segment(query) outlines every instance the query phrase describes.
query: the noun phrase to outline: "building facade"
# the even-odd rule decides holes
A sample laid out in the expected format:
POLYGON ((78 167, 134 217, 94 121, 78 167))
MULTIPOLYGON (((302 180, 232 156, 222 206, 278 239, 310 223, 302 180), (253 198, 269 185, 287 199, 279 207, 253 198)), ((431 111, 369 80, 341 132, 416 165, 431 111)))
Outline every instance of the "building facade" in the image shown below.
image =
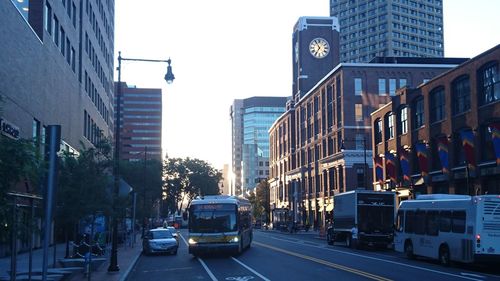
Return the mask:
POLYGON ((330 15, 338 17, 340 28, 340 62, 367 62, 378 56, 417 57, 444 57, 443 16, 443 5, 442 0, 383 0, 379 1, 371 0, 330 0, 330 15))
POLYGON ((429 63, 424 59, 406 58, 409 60, 396 63, 341 63, 327 74, 319 83, 297 102, 289 102, 285 113, 279 117, 270 129, 270 169, 271 207, 273 211, 273 220, 276 224, 276 217, 286 213, 285 218, 303 224, 308 224, 318 228, 326 225, 325 221, 332 216, 334 194, 360 188, 372 190, 373 184, 371 171, 373 166, 372 158, 370 113, 389 102, 399 88, 420 84, 454 67, 463 60, 453 60, 442 59, 438 62, 429 63))
POLYGON ((375 184, 381 188, 390 188, 397 189, 402 199, 414 198, 417 194, 443 193, 472 195, 481 194, 500 194, 500 106, 500 44, 493 48, 449 71, 417 87, 412 87, 402 90, 388 104, 372 114, 372 135, 373 149, 378 157, 378 167, 373 170, 376 180, 375 184))
POLYGON ((339 30, 337 17, 300 17, 294 26, 292 38, 292 43, 294 47, 293 60, 293 75, 292 96, 299 99, 306 93, 332 69, 339 63, 339 30))
POLYGON ((268 178, 269 172, 269 136, 268 131, 272 123, 285 111, 286 97, 253 97, 234 101, 230 109, 230 113, 232 125, 232 169, 233 175, 231 184, 234 195, 239 195, 255 188, 259 182, 268 178))
MULTIPOLYGON (((73 152, 83 148, 81 144, 90 147, 104 137, 111 137, 113 133, 113 86, 112 82, 114 67, 114 1, 45 0, 43 1, 0 1, 0 37, 2 41, 0 46, 0 124, 3 137, 19 138, 32 140, 43 152, 47 125, 61 125, 61 148, 73 152)), ((31 188, 21 184, 11 191, 17 201, 19 219, 30 217, 30 208, 25 196, 37 196, 31 188)), ((19 239, 18 250, 23 252, 29 248, 29 240, 26 236, 19 239)), ((40 236, 38 233, 34 239, 34 247, 40 247, 40 236)), ((4 254, 6 249, 4 243, 0 248, 0 254, 4 254)), ((41 227, 41 218, 37 216, 37 222, 41 227)))
POLYGON ((145 159, 155 159, 161 161, 162 157, 162 151, 161 147, 162 137, 161 133, 162 123, 162 93, 161 89, 142 88, 130 87, 122 81, 121 92, 121 138, 120 159, 127 161, 142 161, 145 159))

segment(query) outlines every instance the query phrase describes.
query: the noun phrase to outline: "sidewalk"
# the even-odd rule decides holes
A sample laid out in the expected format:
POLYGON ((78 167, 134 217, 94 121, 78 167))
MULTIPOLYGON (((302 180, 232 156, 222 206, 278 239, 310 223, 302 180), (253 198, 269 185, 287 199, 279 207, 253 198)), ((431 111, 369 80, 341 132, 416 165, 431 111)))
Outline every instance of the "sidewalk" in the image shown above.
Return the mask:
MULTIPOLYGON (((142 249, 140 235, 137 236, 135 247, 128 245, 122 244, 118 246, 118 265, 120 269, 118 272, 108 273, 107 271, 109 264, 110 256, 110 249, 107 249, 107 253, 103 256, 107 260, 98 267, 96 271, 91 272, 91 280, 95 280, 124 281, 140 256, 142 249)), ((16 270, 17 273, 26 272, 26 276, 29 269, 29 252, 25 253, 18 253, 17 257, 16 270)), ((11 256, 0 258, 0 280, 9 280, 10 276, 9 274, 11 267, 11 256)), ((41 271, 43 263, 43 249, 33 250, 32 259, 32 271, 41 271)), ((55 248, 56 256, 56 268, 63 269, 57 260, 64 258, 66 250, 65 248, 65 244, 57 244, 55 248)), ((68 280, 75 281, 89 280, 88 277, 81 272, 77 272, 68 280)), ((52 245, 49 249, 49 253, 48 268, 54 268, 53 264, 54 256, 54 248, 52 245)))

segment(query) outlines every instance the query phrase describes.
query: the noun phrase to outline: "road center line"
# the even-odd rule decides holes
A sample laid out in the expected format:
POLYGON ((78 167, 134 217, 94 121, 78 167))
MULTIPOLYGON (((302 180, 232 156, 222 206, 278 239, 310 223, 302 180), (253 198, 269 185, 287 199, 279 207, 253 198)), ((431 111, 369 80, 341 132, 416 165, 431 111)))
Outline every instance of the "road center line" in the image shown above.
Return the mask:
POLYGON ((380 281, 392 281, 390 279, 380 276, 349 267, 334 263, 320 259, 305 255, 304 255, 279 248, 269 245, 254 241, 253 243, 260 246, 264 247, 293 256, 308 260, 328 266, 334 268, 345 271, 375 280, 380 281))
POLYGON ((244 267, 248 270, 250 271, 262 279, 266 281, 270 281, 271 280, 267 278, 260 274, 256 271, 242 262, 237 259, 233 257, 231 257, 232 259, 244 267))
MULTIPOLYGON (((342 253, 345 254, 364 258, 369 259, 385 262, 412 268, 435 273, 451 276, 460 278, 465 279, 477 281, 483 281, 483 279, 479 279, 451 273, 435 270, 423 267, 412 265, 407 264, 383 259, 367 256, 354 253, 337 250, 326 248, 319 246, 306 245, 306 246, 313 247, 321 249, 325 249, 329 251, 342 253)), ((304 246, 305 244, 297 242, 292 242, 288 240, 279 238, 273 237, 273 239, 284 241, 286 242, 298 244, 304 246)))

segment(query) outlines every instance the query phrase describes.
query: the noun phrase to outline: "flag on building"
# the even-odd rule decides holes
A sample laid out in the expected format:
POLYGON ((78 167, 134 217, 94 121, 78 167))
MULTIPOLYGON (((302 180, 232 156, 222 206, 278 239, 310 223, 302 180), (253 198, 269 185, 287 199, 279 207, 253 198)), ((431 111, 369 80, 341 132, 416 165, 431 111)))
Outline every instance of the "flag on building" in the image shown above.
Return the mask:
POLYGON ((465 158, 470 169, 471 167, 474 171, 476 167, 476 163, 474 153, 474 135, 472 130, 464 130, 460 132, 460 134, 462 139, 462 143, 465 156, 465 158))
POLYGON ((421 173, 422 178, 423 176, 424 181, 427 181, 428 173, 429 173, 428 162, 428 151, 427 144, 425 143, 417 143, 416 146, 416 151, 419 165, 421 173))
POLYGON ((383 184, 383 164, 382 159, 381 157, 377 155, 374 159, 375 163, 376 175, 376 180, 381 184, 383 184))
POLYGON ((491 129, 492 140, 496 158, 496 161, 497 165, 500 165, 500 123, 493 123, 489 125, 490 131, 491 129))
POLYGON ((401 147, 399 150, 399 157, 401 170, 403 178, 403 181, 410 181, 410 169, 409 162, 408 151, 405 149, 401 147))
POLYGON ((444 174, 449 172, 449 157, 448 144, 449 146, 448 138, 445 136, 441 136, 443 137, 439 137, 437 141, 437 145, 439 157, 441 163, 442 171, 444 174))
POLYGON ((386 152, 385 156, 386 160, 386 171, 388 176, 391 181, 396 182, 396 163, 394 154, 393 154, 390 152, 386 152))

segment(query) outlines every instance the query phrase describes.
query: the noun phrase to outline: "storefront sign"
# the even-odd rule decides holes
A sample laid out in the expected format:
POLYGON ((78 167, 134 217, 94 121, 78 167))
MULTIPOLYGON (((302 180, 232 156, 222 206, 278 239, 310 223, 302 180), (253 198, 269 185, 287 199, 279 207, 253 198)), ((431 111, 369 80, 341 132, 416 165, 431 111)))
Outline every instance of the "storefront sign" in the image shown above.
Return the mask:
POLYGON ((19 127, 18 127, 2 118, 0 118, 0 130, 1 134, 13 139, 19 139, 20 131, 19 127))

